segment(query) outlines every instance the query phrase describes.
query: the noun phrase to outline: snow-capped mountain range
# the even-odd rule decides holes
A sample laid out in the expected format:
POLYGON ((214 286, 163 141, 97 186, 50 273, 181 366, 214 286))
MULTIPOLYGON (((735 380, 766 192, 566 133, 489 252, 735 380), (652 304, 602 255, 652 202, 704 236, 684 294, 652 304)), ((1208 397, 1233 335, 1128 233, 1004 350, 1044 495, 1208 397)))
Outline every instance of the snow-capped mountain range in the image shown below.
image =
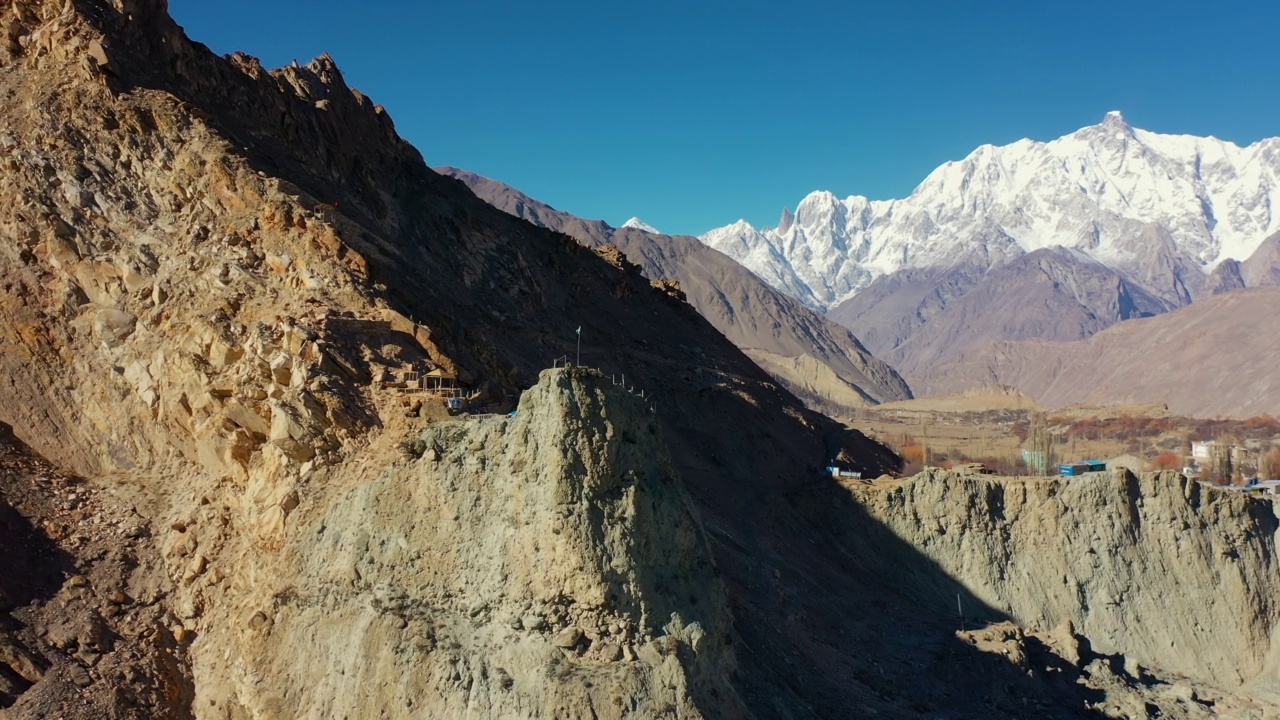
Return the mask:
POLYGON ((934 171, 904 200, 873 201, 857 195, 842 199, 827 191, 813 192, 802 200, 793 214, 785 210, 777 228, 756 229, 744 221, 709 231, 699 239, 742 263, 770 284, 823 312, 852 297, 877 277, 908 268, 946 267, 960 262, 995 268, 1034 250, 1058 246, 1073 249, 1120 272, 1142 278, 1153 258, 1208 272, 1226 259, 1245 260, 1267 237, 1280 230, 1280 138, 1267 139, 1245 147, 1211 137, 1158 134, 1131 127, 1119 112, 1110 112, 1101 123, 1045 143, 1025 139, 1006 146, 982 145, 962 161, 946 163, 934 171))

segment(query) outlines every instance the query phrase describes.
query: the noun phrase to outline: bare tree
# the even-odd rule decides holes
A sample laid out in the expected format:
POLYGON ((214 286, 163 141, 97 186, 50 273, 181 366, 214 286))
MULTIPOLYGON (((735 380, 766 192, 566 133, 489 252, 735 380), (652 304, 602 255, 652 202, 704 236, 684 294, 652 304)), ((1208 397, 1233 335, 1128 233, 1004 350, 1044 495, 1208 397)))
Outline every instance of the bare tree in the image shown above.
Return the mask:
POLYGON ((1231 481, 1233 476, 1232 449, 1230 443, 1223 438, 1219 438, 1210 445, 1207 473, 1207 479, 1215 484, 1224 485, 1231 481))
POLYGON ((1028 467, 1028 472, 1045 475, 1058 464, 1052 436, 1046 426, 1046 415, 1042 412, 1031 412, 1029 427, 1025 448, 1028 451, 1024 454, 1028 467))
POLYGON ((929 467, 932 463, 932 456, 930 449, 928 435, 928 421, 925 414, 922 413, 919 419, 919 427, 921 439, 922 451, 922 467, 929 467))
POLYGON ((1258 464, 1258 477, 1261 479, 1274 479, 1280 471, 1280 455, 1274 450, 1265 449, 1261 451, 1258 464))

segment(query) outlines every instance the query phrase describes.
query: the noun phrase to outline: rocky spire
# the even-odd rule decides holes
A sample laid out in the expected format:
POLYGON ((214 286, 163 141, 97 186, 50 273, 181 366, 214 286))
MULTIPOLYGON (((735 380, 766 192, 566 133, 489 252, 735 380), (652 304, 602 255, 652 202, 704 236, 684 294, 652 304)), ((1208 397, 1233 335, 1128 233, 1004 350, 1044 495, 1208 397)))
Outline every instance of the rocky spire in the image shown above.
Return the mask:
POLYGON ((784 207, 783 211, 776 230, 778 234, 782 235, 787 233, 794 222, 794 216, 789 208, 784 207))

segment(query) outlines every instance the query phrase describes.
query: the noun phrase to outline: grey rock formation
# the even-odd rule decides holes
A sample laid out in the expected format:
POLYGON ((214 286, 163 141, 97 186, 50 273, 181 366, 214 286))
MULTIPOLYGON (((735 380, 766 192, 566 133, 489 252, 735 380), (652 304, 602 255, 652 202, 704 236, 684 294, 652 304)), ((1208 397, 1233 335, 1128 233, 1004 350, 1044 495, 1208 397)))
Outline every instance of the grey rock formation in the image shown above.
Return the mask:
POLYGON ((922 572, 921 560, 859 548, 877 573, 925 606, 955 604, 954 582, 962 585, 986 605, 1023 625, 1048 630, 1068 621, 1100 653, 1123 653, 1145 666, 1207 680, 1224 688, 1244 688, 1266 695, 1280 691, 1276 630, 1280 614, 1271 589, 1280 571, 1276 551, 1277 520, 1271 500, 1210 488, 1172 473, 1136 476, 1123 471, 1071 479, 991 480, 929 472, 893 489, 859 493, 870 515, 944 571, 945 576, 922 572))
POLYGON ((643 400, 593 370, 549 370, 521 399, 517 416, 441 423, 419 436, 425 446, 442 449, 437 459, 412 458, 356 483, 330 483, 290 520, 298 529, 278 554, 242 556, 233 574, 259 579, 236 598, 211 610, 206 633, 191 651, 198 706, 251 715, 365 715, 376 706, 385 717, 622 717, 697 716, 714 697, 726 716, 743 712, 729 681, 735 666, 729 608, 690 500, 671 464, 656 418, 643 400), (280 694, 289 687, 310 689, 294 701, 280 694), (265 619, 246 627, 243 621, 257 612, 265 619))

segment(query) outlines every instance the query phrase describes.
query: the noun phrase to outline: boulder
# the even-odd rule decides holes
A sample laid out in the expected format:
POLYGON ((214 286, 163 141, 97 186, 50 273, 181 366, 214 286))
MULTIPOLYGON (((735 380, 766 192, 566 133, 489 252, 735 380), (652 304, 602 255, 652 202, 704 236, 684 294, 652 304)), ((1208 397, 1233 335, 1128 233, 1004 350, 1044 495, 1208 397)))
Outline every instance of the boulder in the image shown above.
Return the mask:
POLYGON ((104 308, 97 312, 94 322, 94 330, 109 347, 116 347, 123 343, 134 332, 136 325, 136 317, 128 312, 113 308, 104 308))
POLYGON ((24 647, 4 637, 0 637, 0 665, 5 665, 13 672, 28 682, 33 683, 39 682, 43 677, 45 669, 44 663, 24 647))
POLYGON ((595 650, 598 658, 603 661, 608 662, 615 662, 623 658, 623 654, 621 646, 615 643, 601 643, 595 650))
POLYGON ((1067 618, 1047 634, 1047 644, 1056 654, 1075 667, 1081 667, 1083 658, 1079 638, 1075 635, 1073 623, 1067 618))
POLYGON ((584 639, 584 634, 582 630, 575 626, 570 626, 557 633, 552 640, 552 644, 556 647, 564 649, 572 649, 579 645, 584 639))
POLYGON ((116 74, 113 64, 102 42, 98 39, 94 39, 90 43, 86 54, 99 71, 113 75, 116 74))

